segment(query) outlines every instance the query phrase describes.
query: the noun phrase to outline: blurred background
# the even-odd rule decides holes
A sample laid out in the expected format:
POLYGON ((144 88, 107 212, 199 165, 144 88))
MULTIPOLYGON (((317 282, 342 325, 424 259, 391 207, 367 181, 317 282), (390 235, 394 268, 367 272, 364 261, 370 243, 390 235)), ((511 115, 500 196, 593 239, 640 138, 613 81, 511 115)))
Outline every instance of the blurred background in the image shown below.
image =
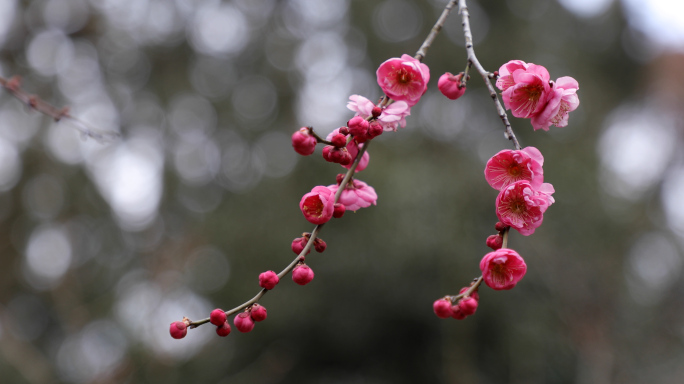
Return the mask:
POLYGON ((331 185, 342 169, 319 156, 299 157, 291 148, 290 135, 301 126, 312 125, 323 136, 353 116, 345 107, 349 94, 379 98, 374 70, 386 59, 415 53, 443 8, 445 0, 231 0, 0 0, 0 75, 22 75, 24 88, 98 128, 121 132, 121 138, 108 144, 82 138, 68 121, 57 123, 21 104, 5 91, 0 92, 0 381, 4 383, 680 383, 684 373, 684 281, 682 277, 684 236, 684 137, 684 4, 666 0, 543 0, 469 1, 477 57, 490 72, 512 58, 545 65, 553 78, 570 75, 579 81, 580 108, 570 114, 569 127, 534 132, 528 120, 511 119, 522 146, 537 146, 545 156, 545 180, 556 187, 556 203, 547 211, 543 225, 529 238, 513 233, 509 242, 528 262, 528 275, 510 292, 481 288, 479 312, 463 321, 437 319, 431 302, 446 294, 455 294, 478 274, 487 236, 494 233, 496 193, 482 177, 486 159, 511 146, 480 78, 474 75, 463 98, 450 102, 436 90, 439 74, 464 70, 466 58, 459 18, 454 12, 425 58, 433 76, 427 93, 412 111, 407 128, 378 137, 370 148, 370 167, 358 175, 379 193, 378 205, 330 222, 321 233, 329 250, 306 258, 317 277, 304 288, 286 278, 261 301, 270 315, 250 333, 217 338, 211 325, 192 330, 184 340, 172 340, 167 331, 172 320, 205 318, 214 307, 230 309, 258 293, 257 274, 269 269, 280 271, 294 258, 289 242, 314 227, 303 218, 297 203, 314 185, 331 185))

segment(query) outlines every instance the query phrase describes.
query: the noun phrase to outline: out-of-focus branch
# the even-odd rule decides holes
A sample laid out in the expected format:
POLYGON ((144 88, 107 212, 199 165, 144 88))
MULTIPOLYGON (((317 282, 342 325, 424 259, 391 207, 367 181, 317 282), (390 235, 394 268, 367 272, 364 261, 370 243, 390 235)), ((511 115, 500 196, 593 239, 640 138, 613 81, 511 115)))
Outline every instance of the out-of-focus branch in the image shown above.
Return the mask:
POLYGON ((111 131, 100 130, 73 116, 69 112, 69 107, 58 108, 52 105, 35 95, 30 94, 21 89, 21 78, 18 76, 14 76, 9 79, 0 77, 0 85, 4 88, 16 98, 32 109, 50 117, 57 122, 64 120, 69 120, 74 127, 85 137, 92 138, 100 142, 106 142, 119 138, 119 133, 111 131))
POLYGON ((459 0, 450 0, 448 4, 445 7, 440 16, 434 25, 426 39, 424 41, 414 57, 416 59, 420 61, 426 56, 427 52, 434 40, 441 30, 451 11, 459 0))

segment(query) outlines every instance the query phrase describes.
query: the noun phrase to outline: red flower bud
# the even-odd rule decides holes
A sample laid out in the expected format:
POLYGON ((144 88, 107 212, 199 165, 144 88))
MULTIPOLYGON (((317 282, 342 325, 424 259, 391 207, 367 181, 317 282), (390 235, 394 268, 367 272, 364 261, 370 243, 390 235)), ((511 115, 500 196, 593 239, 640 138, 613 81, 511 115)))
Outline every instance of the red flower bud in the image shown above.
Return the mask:
POLYGON ((279 282, 279 277, 274 271, 270 270, 265 272, 264 272, 259 275, 259 285, 263 288, 268 290, 272 290, 279 282))
POLYGON ((453 313, 452 310, 452 305, 450 301, 444 298, 436 300, 433 304, 433 310, 437 317, 442 318, 447 318, 451 317, 453 313))
POLYGON ((367 134, 370 139, 374 138, 380 135, 384 132, 384 130, 381 124, 377 122, 374 122, 369 125, 368 133, 367 134))
POLYGON ((292 274, 292 278, 294 282, 300 285, 305 285, 311 282, 314 277, 314 273, 309 266, 303 264, 298 266, 293 270, 292 274))
POLYGON ((185 337, 187 333, 187 327, 185 323, 180 321, 177 321, 170 324, 170 335, 175 339, 181 339, 185 337))
POLYGON ((316 251, 320 253, 324 252, 327 246, 327 244, 322 239, 318 238, 317 237, 314 241, 314 247, 316 251))
POLYGON ((292 145, 296 152, 304 156, 310 155, 315 151, 315 147, 317 143, 316 138, 310 134, 310 128, 304 127, 292 134, 292 145))
POLYGON ((234 317, 234 323, 236 327, 239 331, 244 333, 249 332, 253 329, 255 324, 249 312, 243 312, 234 317))
POLYGON ((336 147, 337 148, 341 148, 346 146, 347 137, 341 134, 337 134, 332 137, 331 141, 332 145, 336 147))
POLYGON ((467 317, 460 309, 458 305, 454 305, 453 307, 452 305, 452 315, 451 317, 456 319, 458 320, 462 320, 466 318, 467 317))
POLYGON ((226 317, 227 319, 225 312, 221 309, 217 308, 210 313, 210 322, 215 325, 217 326, 221 326, 222 324, 226 322, 226 317))
POLYGON ((267 317, 267 312, 266 308, 258 304, 254 304, 252 307, 251 312, 250 310, 251 317, 255 322, 259 322, 265 320, 267 317))
POLYGON ((459 301, 458 306, 461 312, 467 316, 473 315, 475 312, 478 306, 478 300, 477 300, 473 298, 464 298, 459 301))
POLYGON ((225 337, 229 335, 231 331, 231 329, 230 325, 227 321, 222 324, 222 325, 217 327, 216 330, 217 335, 223 337, 225 337))
POLYGON ((334 206, 333 217, 336 218, 341 218, 344 214, 346 212, 346 208, 343 204, 339 203, 336 203, 334 206))
POLYGON ((493 250, 497 250, 501 248, 503 244, 503 238, 501 235, 497 234, 498 235, 491 235, 487 238, 486 242, 487 246, 493 249, 493 250))

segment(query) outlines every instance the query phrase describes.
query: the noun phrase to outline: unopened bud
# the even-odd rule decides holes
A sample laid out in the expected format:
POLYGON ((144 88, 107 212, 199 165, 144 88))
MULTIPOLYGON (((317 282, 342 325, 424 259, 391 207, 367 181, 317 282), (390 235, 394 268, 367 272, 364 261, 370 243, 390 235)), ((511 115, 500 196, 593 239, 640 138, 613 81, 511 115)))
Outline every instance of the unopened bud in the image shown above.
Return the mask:
POLYGON ((503 244, 503 238, 501 235, 497 234, 498 235, 491 235, 487 238, 486 243, 486 245, 494 250, 497 250, 501 248, 503 244))
POLYGON ((317 237, 314 241, 314 247, 316 251, 320 253, 324 252, 327 247, 327 244, 322 239, 318 238, 317 237))

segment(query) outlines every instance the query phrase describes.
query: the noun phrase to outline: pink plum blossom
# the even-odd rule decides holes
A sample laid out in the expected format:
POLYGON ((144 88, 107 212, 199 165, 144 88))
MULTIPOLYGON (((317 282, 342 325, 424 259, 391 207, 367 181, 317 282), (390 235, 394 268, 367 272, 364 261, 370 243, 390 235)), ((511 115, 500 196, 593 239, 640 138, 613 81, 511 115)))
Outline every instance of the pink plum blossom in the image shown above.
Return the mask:
MULTIPOLYGON (((375 205, 378 197, 373 187, 368 185, 362 181, 354 179, 350 186, 348 183, 340 196, 339 202, 345 206, 346 210, 356 211, 361 208, 365 208, 371 205, 375 205)), ((335 184, 327 187, 335 194, 339 188, 339 185, 335 184)))
POLYGON ((377 120, 383 127, 385 131, 396 131, 398 126, 405 128, 406 124, 406 116, 409 116, 411 110, 408 104, 404 101, 395 101, 395 102, 384 108, 377 120))
POLYGON ((372 116, 372 112, 375 105, 372 101, 362 96, 358 95, 353 95, 349 96, 349 101, 347 105, 347 108, 357 113, 355 116, 360 116, 366 118, 372 116))
POLYGON ((426 91, 430 76, 428 66, 422 63, 418 60, 408 55, 404 54, 399 58, 393 58, 388 60, 381 64, 376 73, 377 77, 377 82, 387 96, 396 101, 405 101, 409 107, 415 105, 426 91))
MULTIPOLYGON (((363 144, 359 144, 352 140, 347 144, 346 149, 353 159, 355 159, 359 152, 359 148, 363 146, 363 144)), ((366 150, 363 155, 355 171, 359 172, 363 170, 368 166, 369 160, 369 154, 366 150)), ((340 129, 339 128, 332 131, 326 138, 327 141, 330 141, 334 136, 338 134, 340 129)), ((349 169, 353 162, 346 165, 341 165, 345 168, 349 169)))
MULTIPOLYGON (((501 86, 506 89, 502 93, 502 97, 506 108, 511 110, 513 116, 523 118, 530 118, 538 114, 545 108, 547 100, 551 91, 550 76, 545 67, 529 63, 526 69, 522 67, 514 70, 507 79, 501 82, 501 86)), ((500 71, 507 71, 507 65, 501 67, 500 71)), ((513 68, 519 65, 512 65, 513 68)))
POLYGON ((499 70, 499 76, 496 82, 496 87, 503 91, 504 91, 515 84, 513 78, 511 74, 517 70, 525 70, 528 68, 528 64, 523 61, 519 60, 512 60, 507 63, 501 66, 499 70))
POLYGON ((448 72, 440 77, 438 81, 438 88, 443 95, 451 100, 455 100, 459 98, 464 94, 466 90, 466 86, 460 87, 463 73, 461 73, 454 75, 448 72))
POLYGON ((565 127, 568 123, 568 113, 575 110, 579 104, 579 100, 576 93, 579 88, 578 82, 574 78, 566 76, 558 79, 553 83, 553 87, 545 107, 540 113, 532 117, 531 122, 535 130, 542 129, 547 131, 551 125, 558 127, 565 127))
POLYGON ((300 208, 304 216, 310 223, 318 225, 325 223, 331 219, 334 209, 334 193, 329 188, 322 186, 316 186, 308 193, 303 196, 300 202, 300 208))
POLYGON ((496 214, 501 222, 519 231, 522 235, 526 236, 530 235, 542 224, 543 218, 543 214, 546 210, 555 200, 550 196, 554 192, 551 184, 543 183, 538 190, 534 190, 529 181, 521 180, 510 185, 501 190, 496 200, 496 214))
POLYGON ((487 286, 495 290, 508 290, 514 287, 525 275, 527 268, 525 263, 521 256, 513 249, 503 248, 486 254, 481 261, 480 266, 483 275, 483 279, 487 286))
MULTIPOLYGON (((377 117, 377 121, 382 125, 385 131, 396 131, 399 126, 403 128, 406 126, 406 116, 410 116, 410 106, 404 101, 397 101, 384 108, 380 108, 381 112, 377 117)), ((364 97, 359 95, 351 95, 349 98, 350 100, 347 105, 348 109, 357 112, 355 116, 359 116, 365 119, 373 116, 373 109, 376 107, 371 101, 364 97)))
POLYGON ((527 147, 521 150, 502 150, 491 158, 487 163, 484 171, 486 180, 494 189, 501 190, 509 185, 521 180, 528 180, 534 189, 538 189, 543 182, 543 171, 542 167, 544 159, 540 151, 534 147, 527 147))

